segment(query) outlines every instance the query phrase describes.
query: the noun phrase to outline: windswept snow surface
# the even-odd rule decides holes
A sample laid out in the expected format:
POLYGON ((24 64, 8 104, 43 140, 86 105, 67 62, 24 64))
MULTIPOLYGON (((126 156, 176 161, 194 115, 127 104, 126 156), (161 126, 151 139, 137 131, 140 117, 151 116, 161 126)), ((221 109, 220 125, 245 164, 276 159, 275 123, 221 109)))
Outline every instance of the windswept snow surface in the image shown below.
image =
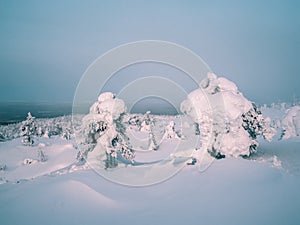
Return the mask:
POLYGON ((40 137, 38 140, 39 144, 32 146, 26 146, 22 145, 21 138, 18 138, 11 141, 0 143, 0 164, 6 165, 5 171, 0 171, 0 182, 10 181, 15 183, 24 180, 33 179, 43 175, 50 174, 56 171, 64 168, 76 162, 76 151, 73 146, 73 140, 72 142, 64 140, 57 136, 52 138, 46 138, 40 137), (38 156, 40 150, 45 154, 46 160, 45 162, 40 162, 38 156), (25 163, 27 161, 30 163, 25 163))
POLYGON ((270 224, 275 225, 290 224, 298 224, 300 217, 299 211, 300 203, 300 197, 299 193, 300 181, 298 176, 290 175, 267 165, 248 160, 231 158, 216 161, 206 172, 200 173, 196 167, 190 167, 185 169, 168 181, 156 185, 139 188, 128 187, 112 183, 104 179, 89 169, 59 175, 45 176, 29 181, 23 181, 17 184, 7 183, 0 185, 0 223, 8 225, 26 224, 30 225, 41 224, 47 225, 58 224, 70 225, 95 224, 170 224, 174 225, 191 224, 228 224, 261 225, 270 224))
POLYGON ((299 139, 295 138, 270 143, 262 141, 257 153, 248 159, 238 158, 228 158, 217 160, 204 172, 199 172, 198 166, 187 166, 180 172, 166 181, 152 186, 134 188, 113 183, 100 176, 86 165, 79 164, 75 160, 77 150, 73 146, 74 140, 64 140, 57 136, 49 138, 39 138, 35 146, 22 146, 20 137, 11 141, 0 143, 0 163, 8 165, 5 171, 0 171, 2 182, 0 186, 0 224, 11 225, 45 225, 62 224, 66 225, 113 224, 166 224, 179 225, 186 224, 261 225, 269 224, 276 225, 285 224, 289 225, 298 224, 300 219, 299 209, 300 205, 300 158, 299 139), (46 162, 39 162, 37 156, 39 148, 43 150, 47 158, 46 162), (22 164, 26 158, 37 160, 32 164, 26 165, 22 164))

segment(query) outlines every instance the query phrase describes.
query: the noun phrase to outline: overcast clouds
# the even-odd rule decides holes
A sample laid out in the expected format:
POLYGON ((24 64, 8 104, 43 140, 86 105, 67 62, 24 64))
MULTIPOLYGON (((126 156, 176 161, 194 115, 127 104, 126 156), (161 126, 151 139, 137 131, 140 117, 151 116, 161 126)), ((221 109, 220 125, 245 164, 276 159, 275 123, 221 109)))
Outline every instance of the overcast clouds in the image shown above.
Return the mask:
POLYGON ((242 3, 241 1, 177 1, 6 1, 0 0, 0 101, 54 102, 71 102, 78 82, 83 73, 91 62, 110 49, 124 43, 144 39, 153 39, 170 41, 188 47, 202 57, 214 72, 233 80, 249 99, 261 103, 269 103, 280 100, 285 101, 291 101, 293 96, 300 96, 299 86, 300 82, 300 16, 299 12, 300 4, 296 1, 254 1, 242 3))

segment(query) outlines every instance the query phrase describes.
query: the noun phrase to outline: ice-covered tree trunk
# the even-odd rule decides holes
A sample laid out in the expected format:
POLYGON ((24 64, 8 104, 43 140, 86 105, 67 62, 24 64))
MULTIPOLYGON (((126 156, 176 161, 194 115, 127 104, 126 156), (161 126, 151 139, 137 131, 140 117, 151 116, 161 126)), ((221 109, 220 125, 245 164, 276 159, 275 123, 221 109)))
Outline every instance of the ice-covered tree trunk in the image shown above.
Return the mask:
POLYGON ((30 112, 29 111, 26 120, 22 122, 20 129, 21 133, 20 134, 21 137, 23 137, 22 139, 22 143, 25 145, 33 145, 34 141, 33 136, 34 135, 36 130, 35 123, 34 124, 35 117, 32 116, 30 112))

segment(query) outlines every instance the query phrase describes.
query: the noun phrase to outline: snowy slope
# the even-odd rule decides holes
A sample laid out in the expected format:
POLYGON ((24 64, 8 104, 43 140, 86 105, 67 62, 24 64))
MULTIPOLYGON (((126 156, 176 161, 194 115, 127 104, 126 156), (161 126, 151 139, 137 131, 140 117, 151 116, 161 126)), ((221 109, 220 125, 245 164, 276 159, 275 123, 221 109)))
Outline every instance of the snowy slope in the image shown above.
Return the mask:
POLYGON ((77 150, 73 146, 74 140, 64 140, 57 136, 49 138, 40 138, 35 146, 22 146, 20 138, 0 144, 0 160, 7 165, 6 171, 0 171, 3 182, 0 186, 0 224, 10 225, 29 224, 62 224, 66 225, 87 224, 181 224, 247 224, 273 224, 298 224, 300 218, 298 211, 300 204, 299 190, 300 186, 299 171, 300 163, 299 138, 269 143, 262 141, 257 153, 248 159, 238 158, 228 158, 220 160, 215 160, 207 170, 200 172, 198 166, 187 166, 176 175, 164 182, 146 187, 134 188, 113 183, 100 176, 86 165, 77 164, 75 160, 77 150), (43 149, 47 158, 47 162, 38 162, 28 165, 22 165, 25 158, 37 159, 38 148, 43 149))
POLYGON ((76 162, 76 151, 73 146, 73 140, 72 142, 64 140, 57 136, 50 139, 41 137, 38 139, 39 143, 34 146, 23 146, 20 138, 15 139, 11 141, 0 143, 0 164, 6 165, 5 171, 0 171, 0 181, 3 182, 9 181, 12 182, 18 182, 22 180, 28 179, 32 179, 46 174, 50 174, 56 171, 71 165, 76 162), (46 157, 46 162, 40 162, 38 155, 41 150, 43 151, 46 157))
POLYGON ((87 170, 56 176, 45 176, 38 179, 17 184, 8 183, 0 185, 0 224, 28 224, 32 225, 39 224, 68 224, 72 225, 95 224, 175 224, 225 224, 265 225, 298 224, 300 217, 298 210, 300 206, 300 197, 299 193, 300 181, 299 177, 293 176, 266 165, 242 159, 225 159, 217 161, 204 173, 200 173, 194 166, 192 170, 184 170, 171 179, 161 184, 140 188, 135 188, 114 184, 100 177, 91 170, 87 170))

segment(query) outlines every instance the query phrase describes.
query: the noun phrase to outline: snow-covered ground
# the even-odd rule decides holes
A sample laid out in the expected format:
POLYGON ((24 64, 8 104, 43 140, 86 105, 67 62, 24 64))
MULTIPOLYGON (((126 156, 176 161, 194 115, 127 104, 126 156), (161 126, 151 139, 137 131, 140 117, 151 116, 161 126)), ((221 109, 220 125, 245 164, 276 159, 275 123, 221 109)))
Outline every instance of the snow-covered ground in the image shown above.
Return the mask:
POLYGON ((285 140, 276 140, 270 143, 260 140, 260 146, 257 153, 246 159, 242 158, 227 158, 214 161, 206 171, 200 172, 197 166, 187 166, 173 177, 161 183, 151 186, 135 188, 117 184, 109 181, 100 176, 86 165, 76 162, 77 151, 74 146, 74 139, 64 140, 58 136, 48 138, 40 137, 34 146, 23 146, 20 138, 0 143, 0 163, 6 165, 6 169, 0 172, 1 181, 0 190, 0 224, 52 224, 155 224, 263 224, 299 224, 300 216, 298 212, 300 207, 300 151, 299 147, 300 139, 296 137, 285 140), (40 163, 38 155, 39 150, 43 150, 47 161, 40 163), (32 159, 33 163, 25 165, 24 159, 32 159))
POLYGON ((209 74, 208 78, 201 83, 202 89, 198 89, 189 94, 180 107, 184 115, 170 116, 127 114, 124 102, 110 93, 102 93, 86 115, 78 115, 73 117, 74 132, 71 128, 71 116, 48 119, 35 120, 29 113, 25 122, 0 127, 0 197, 0 224, 9 225, 61 224, 65 225, 114 224, 212 224, 233 225, 300 224, 300 107, 284 104, 258 107, 245 98, 234 83, 224 78, 218 78, 213 74, 209 74), (205 101, 217 102, 218 104, 206 104, 205 101))
MULTIPOLYGON (((49 166, 43 177, 38 174, 31 174, 36 179, 30 180, 22 180, 18 183, 9 182, 0 185, 0 224, 70 224, 74 225, 91 224, 203 224, 274 224, 299 224, 300 216, 299 212, 300 202, 299 190, 300 186, 299 173, 288 173, 281 169, 269 166, 268 163, 259 163, 255 161, 238 158, 229 158, 215 161, 206 172, 199 172, 197 167, 187 167, 174 177, 162 183, 146 187, 135 188, 119 185, 106 180, 87 167, 83 168, 62 169, 60 174, 57 167, 49 166)), ((50 155, 48 164, 61 158, 61 167, 65 168, 67 163, 72 163, 67 151, 74 153, 74 149, 68 147, 72 145, 62 142, 46 152, 50 155), (51 155, 50 151, 64 152, 65 157, 51 155)), ((293 143, 285 142, 284 147, 287 155, 299 149, 293 149, 293 143)), ((28 167, 38 165, 39 163, 19 167, 26 171, 28 167)), ((19 178, 30 177, 20 171, 19 178)), ((284 159, 284 154, 278 154, 278 160, 284 159)), ((296 163, 296 156, 300 160, 299 153, 292 156, 296 163)), ((6 143, 1 143, 1 152, 3 148, 6 143)), ((15 173, 9 170, 3 173, 15 173)), ((284 162, 288 165, 289 157, 284 162)), ((31 151, 16 148, 20 151, 31 151)), ((13 150, 14 142, 9 150, 13 150)), ((271 154, 270 149, 265 149, 271 154)))

